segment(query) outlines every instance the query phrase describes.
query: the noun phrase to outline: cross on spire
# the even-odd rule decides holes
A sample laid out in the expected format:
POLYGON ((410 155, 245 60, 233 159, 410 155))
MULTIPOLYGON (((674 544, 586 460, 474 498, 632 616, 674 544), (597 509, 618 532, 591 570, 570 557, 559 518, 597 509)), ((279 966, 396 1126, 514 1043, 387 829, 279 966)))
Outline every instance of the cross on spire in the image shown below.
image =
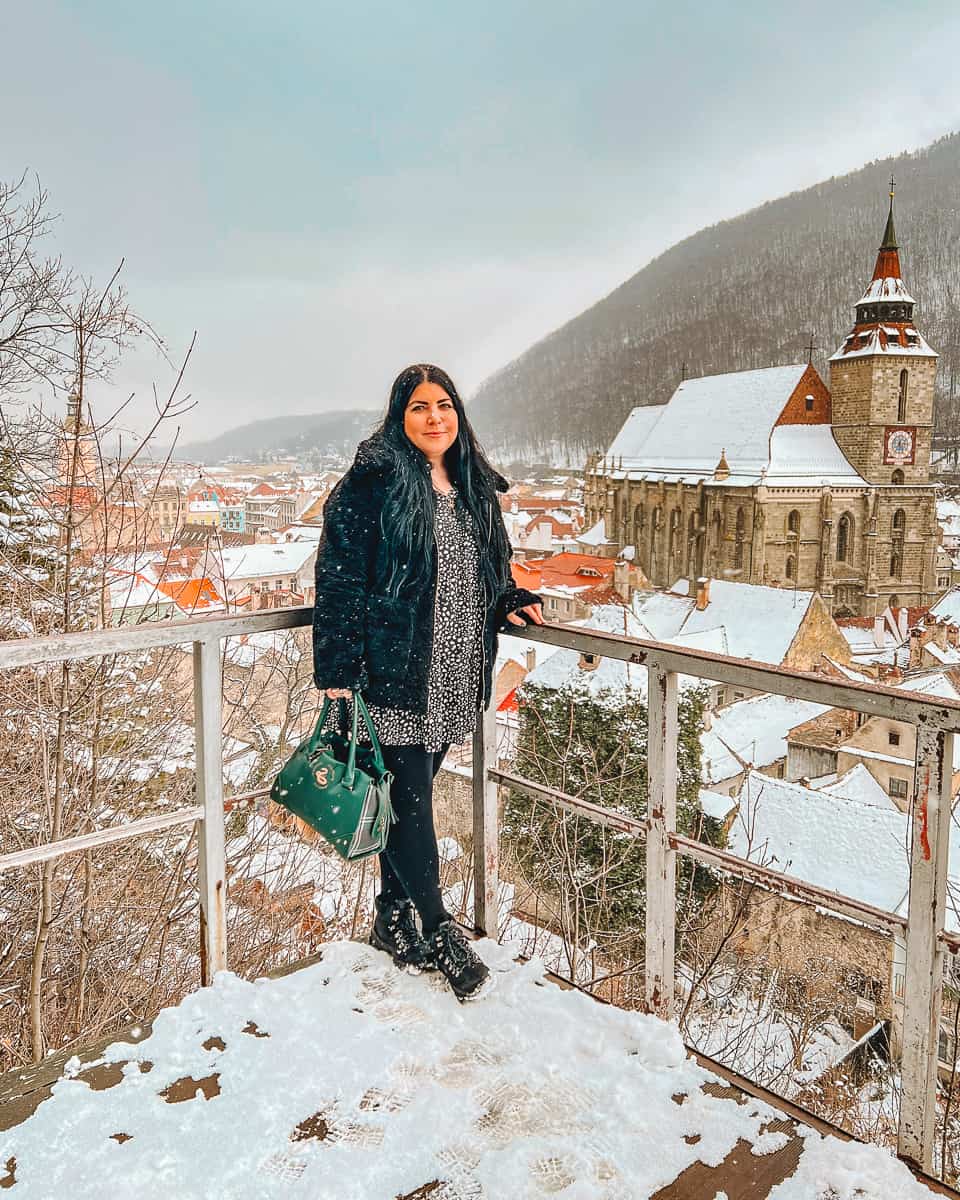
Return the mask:
POLYGON ((811 365, 814 352, 820 349, 820 347, 816 345, 814 340, 815 336, 811 330, 809 342, 806 348, 808 361, 811 365))

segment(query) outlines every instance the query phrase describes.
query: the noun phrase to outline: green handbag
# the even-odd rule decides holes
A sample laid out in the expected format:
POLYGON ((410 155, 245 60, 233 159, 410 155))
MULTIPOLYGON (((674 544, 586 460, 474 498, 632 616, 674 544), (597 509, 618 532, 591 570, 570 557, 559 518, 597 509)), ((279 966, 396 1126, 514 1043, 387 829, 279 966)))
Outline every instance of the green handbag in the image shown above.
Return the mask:
MULTIPOLYGON (((331 702, 326 696, 318 720, 311 736, 301 743, 275 779, 271 789, 271 798, 310 825, 347 861, 359 860, 382 851, 386 845, 390 826, 396 819, 391 806, 390 793, 393 776, 385 767, 380 744, 366 705, 359 692, 354 692, 352 730, 349 738, 338 732, 323 730, 331 702), (362 715, 372 746, 357 746, 358 713, 362 715)), ((346 722, 346 701, 339 700, 342 729, 346 722)))

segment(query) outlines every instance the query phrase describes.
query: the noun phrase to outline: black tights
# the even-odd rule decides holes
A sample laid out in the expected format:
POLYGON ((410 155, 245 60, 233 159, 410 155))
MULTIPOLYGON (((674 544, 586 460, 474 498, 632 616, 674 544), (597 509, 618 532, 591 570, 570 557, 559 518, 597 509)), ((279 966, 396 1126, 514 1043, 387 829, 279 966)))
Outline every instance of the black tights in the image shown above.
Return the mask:
POLYGON ((381 896, 384 901, 395 901, 410 897, 419 913, 424 932, 429 934, 448 916, 443 907, 439 877, 439 859, 433 814, 432 794, 434 779, 442 763, 448 746, 436 752, 427 751, 423 745, 383 746, 384 762, 394 776, 391 798, 397 821, 391 827, 386 848, 379 856, 381 875, 381 896))

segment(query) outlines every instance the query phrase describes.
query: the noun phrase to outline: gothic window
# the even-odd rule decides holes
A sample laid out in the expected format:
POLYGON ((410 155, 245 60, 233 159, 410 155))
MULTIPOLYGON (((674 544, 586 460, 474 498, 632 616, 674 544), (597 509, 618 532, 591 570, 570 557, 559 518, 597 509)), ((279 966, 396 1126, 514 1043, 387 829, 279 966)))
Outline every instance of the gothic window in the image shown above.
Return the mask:
POLYGON ((744 558, 745 514, 742 507, 737 509, 735 527, 734 566, 738 570, 743 568, 744 558))
POLYGON ((854 528, 852 515, 845 513, 840 518, 838 525, 836 558, 838 562, 847 562, 851 556, 854 528))
POLYGON ((901 538, 904 534, 906 517, 905 510, 901 509, 896 509, 893 515, 892 522, 892 528, 895 535, 899 532, 901 538))
POLYGON ((908 372, 906 368, 900 371, 899 381, 897 423, 902 425, 906 420, 906 412, 908 385, 908 372))
POLYGON ((646 524, 646 514, 643 505, 637 505, 634 514, 634 540, 635 544, 640 542, 644 533, 646 524))
POLYGON ((904 483, 905 476, 903 471, 898 468, 892 473, 891 482, 895 485, 900 485, 904 483))
POLYGON ((795 537, 799 536, 801 517, 799 510, 791 510, 787 518, 787 533, 795 537))
POLYGON ((791 581, 796 579, 796 559, 792 556, 788 556, 786 560, 785 571, 786 578, 791 581))
POLYGON ((655 576, 658 570, 658 558, 660 534, 662 523, 662 509, 658 506, 653 509, 651 516, 650 543, 650 553, 651 573, 655 576))
POLYGON ((900 579, 902 574, 902 555, 896 550, 891 554, 890 567, 890 576, 896 579, 900 579))

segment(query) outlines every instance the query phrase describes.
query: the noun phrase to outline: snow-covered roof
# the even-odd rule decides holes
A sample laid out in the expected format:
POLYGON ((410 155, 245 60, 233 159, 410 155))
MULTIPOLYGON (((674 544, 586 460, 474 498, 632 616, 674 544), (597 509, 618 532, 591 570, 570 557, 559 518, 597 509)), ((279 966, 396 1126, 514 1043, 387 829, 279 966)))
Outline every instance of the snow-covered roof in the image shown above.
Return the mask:
POLYGON ((664 407, 634 409, 610 445, 604 472, 618 478, 622 458, 622 474, 657 479, 713 480, 715 469, 723 453, 732 473, 725 483, 755 482, 773 469, 786 480, 829 477, 851 484, 863 483, 838 450, 827 425, 795 427, 772 448, 771 434, 788 401, 809 368, 805 363, 684 380, 664 407))
POLYGON ((730 813, 738 804, 737 798, 723 793, 714 792, 707 789, 701 789, 699 793, 699 801, 702 812, 713 820, 724 821, 730 813))
POLYGON ((740 775, 746 764, 717 735, 711 728, 702 732, 700 737, 701 751, 701 779, 704 784, 712 786, 740 775))
POLYGON ((897 301, 907 303, 915 303, 914 299, 907 291, 901 277, 886 277, 873 279, 858 302, 860 304, 878 301, 897 301))
POLYGON ((953 587, 948 591, 931 607, 930 612, 937 620, 960 625, 960 587, 953 587))
POLYGON ((300 541, 278 544, 264 544, 245 546, 224 547, 222 551, 222 574, 226 580, 235 580, 280 575, 292 575, 301 570, 316 553, 317 547, 313 541, 300 541))
POLYGON ((916 339, 915 344, 904 346, 895 340, 888 341, 886 337, 881 338, 880 326, 871 326, 863 331, 861 338, 855 340, 855 335, 850 334, 831 358, 830 362, 874 355, 886 355, 902 357, 939 358, 919 332, 915 334, 916 339), (847 349, 848 345, 857 347, 847 349))
POLYGON ((590 529, 583 532, 577 536, 575 540, 581 545, 599 546, 607 544, 609 540, 606 533, 605 522, 605 518, 601 517, 590 529))
POLYGON ((781 664, 812 602, 814 592, 777 588, 711 579, 708 606, 699 612, 693 597, 660 592, 634 594, 634 611, 655 640, 676 642, 681 635, 690 646, 689 635, 722 629, 728 653, 733 656, 777 665, 781 664))
POLYGON ((741 788, 739 810, 729 832, 728 844, 733 853, 887 911, 896 912, 907 890, 908 873, 907 842, 907 818, 895 808, 884 808, 750 772, 741 788))
POLYGON ((634 458, 641 454, 653 428, 665 412, 666 406, 661 404, 637 407, 632 410, 607 451, 608 456, 615 457, 634 458))
MULTIPOLYGON (((601 658, 595 666, 585 669, 580 666, 581 652, 561 647, 528 673, 524 682, 530 685, 557 690, 567 687, 575 688, 597 699, 608 698, 613 705, 622 704, 626 692, 642 698, 646 697, 647 681, 647 667, 605 657, 601 658)), ((642 638, 648 636, 645 628, 627 608, 614 605, 602 605, 596 607, 588 618, 570 624, 576 627, 622 634, 632 637, 642 638)))
POLYGON ((818 790, 827 794, 882 808, 893 809, 898 808, 889 795, 866 767, 859 762, 818 790))
MULTIPOLYGON (((848 462, 834 439, 831 425, 783 425, 774 427, 770 435, 770 459, 765 478, 766 485, 780 487, 821 485, 842 486, 861 486, 866 482, 848 462)), ((731 462, 731 471, 736 465, 731 462)))
MULTIPOLYGON (((890 912, 902 912, 907 901, 909 873, 908 845, 909 817, 894 807, 839 795, 827 787, 819 791, 752 772, 745 779, 739 798, 739 810, 729 832, 728 845, 732 853, 890 912)), ((960 883, 960 827, 950 821, 950 893, 945 924, 949 931, 958 929, 958 915, 953 898, 960 883)))
POLYGON ((786 736, 790 729, 827 711, 829 706, 812 702, 769 694, 753 697, 732 704, 712 715, 711 732, 743 760, 755 767, 769 766, 787 755, 786 736))

